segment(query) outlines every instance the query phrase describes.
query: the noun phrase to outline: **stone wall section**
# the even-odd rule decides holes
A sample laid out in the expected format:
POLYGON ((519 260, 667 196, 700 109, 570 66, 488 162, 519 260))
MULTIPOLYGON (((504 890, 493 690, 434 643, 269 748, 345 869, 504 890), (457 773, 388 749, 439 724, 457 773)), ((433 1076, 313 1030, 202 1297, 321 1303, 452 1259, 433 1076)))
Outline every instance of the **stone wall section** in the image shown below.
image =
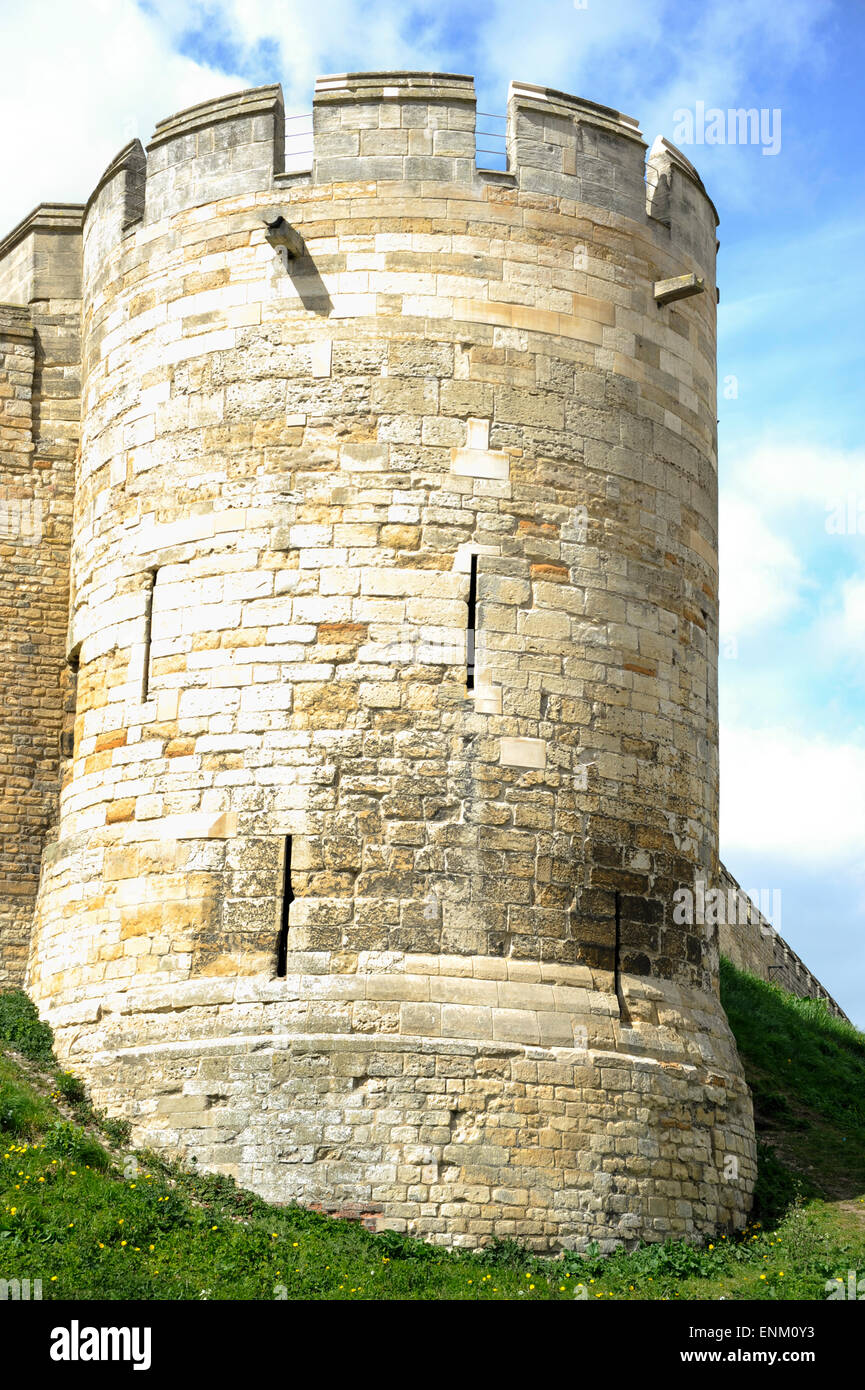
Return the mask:
MULTIPOLYGON (((148 176, 143 220, 129 223, 123 160, 101 183, 85 224, 85 430, 76 527, 73 642, 82 649, 79 761, 64 803, 64 838, 137 839, 188 812, 240 828, 246 873, 225 864, 228 842, 201 850, 209 866, 191 885, 201 921, 195 968, 259 970, 271 955, 283 836, 293 834, 298 878, 291 925, 292 949, 437 948, 614 965, 617 892, 623 968, 712 980, 715 948, 670 922, 672 885, 713 859, 715 805, 713 304, 710 296, 659 312, 650 285, 682 265, 668 228, 644 217, 639 232, 617 212, 580 217, 582 204, 473 179, 450 185, 438 163, 383 170, 418 178, 290 186, 279 196, 307 251, 289 270, 266 240, 261 215, 275 189, 202 204, 215 181, 210 152, 193 182, 208 113, 211 145, 227 139, 232 171, 246 148, 253 188, 263 168, 255 116, 241 119, 240 101, 163 125, 153 204, 148 176), (468 557, 478 554, 479 681, 466 699, 465 658, 468 557), (142 703, 145 616, 152 603, 148 701, 142 703), (219 964, 207 933, 225 946, 219 964)), ((447 130, 468 120, 465 91, 437 102, 413 79, 372 99, 349 80, 320 84, 315 121, 357 134, 447 130)), ((581 133, 573 167, 600 162, 581 133)), ((540 160, 549 129, 535 130, 540 160)))
POLYGON ((60 739, 70 683, 65 664, 74 465, 79 429, 80 208, 49 204, 37 210, 0 243, 0 618, 0 693, 3 697, 0 736, 0 987, 23 985, 45 837, 56 819, 61 767, 60 739))
POLYGON ((726 919, 719 927, 719 949, 734 965, 801 998, 822 999, 834 1016, 850 1021, 840 1006, 743 890, 726 868, 721 864, 719 886, 728 896, 734 895, 746 905, 745 912, 727 912, 726 919))
POLYGON ((594 1239, 606 1250, 638 1239, 691 1238, 738 1226, 756 1168, 751 1103, 726 1021, 715 997, 662 981, 625 979, 622 1013, 605 976, 583 968, 463 957, 361 953, 353 971, 330 974, 333 959, 324 954, 291 956, 285 980, 197 979, 167 994, 157 986, 55 1011, 73 1065, 86 1068, 95 1102, 130 1120, 136 1141, 228 1173, 276 1202, 291 1198, 335 1213, 363 1218, 372 1229, 398 1229, 439 1243, 476 1246, 495 1236, 518 1238, 539 1251, 584 1247, 594 1239))

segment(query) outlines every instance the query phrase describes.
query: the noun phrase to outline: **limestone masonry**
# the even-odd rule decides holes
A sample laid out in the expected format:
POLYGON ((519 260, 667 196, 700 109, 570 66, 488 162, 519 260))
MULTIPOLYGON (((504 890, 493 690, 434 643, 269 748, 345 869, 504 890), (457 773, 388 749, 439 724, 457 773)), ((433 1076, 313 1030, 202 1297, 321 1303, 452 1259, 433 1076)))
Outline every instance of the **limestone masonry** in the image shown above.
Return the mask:
MULTIPOLYGON (((665 140, 647 149, 632 118, 554 90, 511 84, 505 174, 476 168, 474 83, 467 76, 374 72, 318 80, 310 171, 285 174, 282 93, 276 85, 213 100, 160 122, 147 151, 135 140, 112 161, 85 207, 43 204, 0 243, 0 602, 0 823, 0 985, 26 985, 97 1105, 131 1120, 134 1142, 186 1155, 278 1201, 300 1200, 449 1244, 514 1236, 541 1250, 706 1233, 744 1223, 756 1170, 751 1101, 718 995, 718 927, 675 922, 675 889, 722 881, 717 852, 716 213, 694 168, 665 140)), ((733 929, 728 952, 768 972, 759 925, 733 929)), ((799 992, 823 992, 802 967, 799 992)))

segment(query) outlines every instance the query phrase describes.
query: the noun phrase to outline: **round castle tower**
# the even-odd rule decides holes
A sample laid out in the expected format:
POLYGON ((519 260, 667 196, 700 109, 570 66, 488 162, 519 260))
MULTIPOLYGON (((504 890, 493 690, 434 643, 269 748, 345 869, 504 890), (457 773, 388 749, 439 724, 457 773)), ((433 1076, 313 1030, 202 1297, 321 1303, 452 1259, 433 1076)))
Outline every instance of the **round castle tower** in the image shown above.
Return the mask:
POLYGON ((284 175, 282 93, 272 86, 203 104, 160 123, 146 152, 134 141, 109 166, 83 220, 82 442, 75 494, 69 658, 78 688, 56 840, 45 853, 28 983, 67 1064, 88 1079, 96 1105, 132 1120, 134 1142, 183 1154, 278 1201, 299 1200, 448 1243, 516 1236, 538 1249, 703 1233, 744 1222, 755 1172, 750 1100, 717 991, 717 929, 674 922, 674 890, 717 876, 715 211, 692 165, 663 140, 649 154, 633 119, 559 92, 513 83, 508 104, 508 174, 475 169, 475 99, 470 77, 391 72, 320 79, 315 92, 312 171, 284 175))

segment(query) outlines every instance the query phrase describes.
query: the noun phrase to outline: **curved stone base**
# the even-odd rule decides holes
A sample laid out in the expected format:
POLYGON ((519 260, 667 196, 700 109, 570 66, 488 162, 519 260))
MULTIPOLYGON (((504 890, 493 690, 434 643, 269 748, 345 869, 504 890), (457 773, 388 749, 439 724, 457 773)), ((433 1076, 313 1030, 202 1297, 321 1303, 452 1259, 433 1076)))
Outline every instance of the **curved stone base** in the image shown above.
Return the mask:
MULTIPOLYGON (((271 1201, 313 1205, 446 1244, 480 1245, 495 1237, 515 1237, 538 1251, 702 1235, 742 1226, 749 1210, 756 1165, 751 1103, 729 1029, 717 998, 662 982, 627 977, 620 983, 629 1023, 622 1023, 611 977, 585 969, 480 958, 395 957, 349 974, 299 973, 285 980, 203 979, 165 988, 144 987, 92 1005, 70 1005, 50 1015, 64 1060, 89 1081, 95 1105, 132 1121, 133 1141, 226 1173, 271 1201)), ((305 967, 326 965, 325 957, 305 957, 305 967)))

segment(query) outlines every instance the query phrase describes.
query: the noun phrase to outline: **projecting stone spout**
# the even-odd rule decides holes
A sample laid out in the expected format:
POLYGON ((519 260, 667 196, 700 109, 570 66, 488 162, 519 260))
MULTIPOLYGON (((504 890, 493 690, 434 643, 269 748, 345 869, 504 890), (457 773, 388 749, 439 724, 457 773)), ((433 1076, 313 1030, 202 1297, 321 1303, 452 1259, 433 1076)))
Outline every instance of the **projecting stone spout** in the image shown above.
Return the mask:
POLYGON ((304 247, 302 239, 295 229, 290 225, 278 209, 271 208, 265 211, 262 219, 266 229, 265 236, 270 245, 284 248, 288 259, 296 259, 303 255, 304 247))

